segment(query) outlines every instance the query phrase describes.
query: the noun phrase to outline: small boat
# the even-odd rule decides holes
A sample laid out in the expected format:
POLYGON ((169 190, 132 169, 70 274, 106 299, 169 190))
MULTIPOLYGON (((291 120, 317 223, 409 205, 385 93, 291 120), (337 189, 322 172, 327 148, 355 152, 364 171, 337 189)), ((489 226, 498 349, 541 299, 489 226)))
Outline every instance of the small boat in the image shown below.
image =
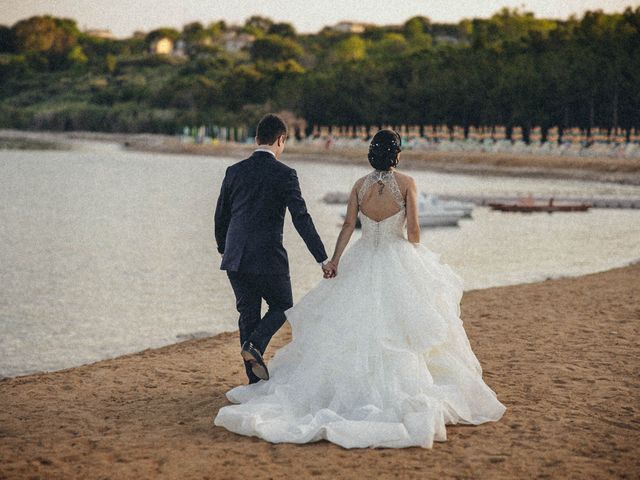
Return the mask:
MULTIPOLYGON (((449 200, 444 200, 432 193, 426 194, 422 191, 420 194, 419 204, 424 203, 427 209, 431 208, 432 209, 438 208, 447 211, 463 211, 463 217, 471 217, 471 214, 475 206, 475 204, 471 202, 465 202, 449 200)), ((421 204, 419 208, 423 208, 421 204)))
POLYGON ((591 208, 591 204, 587 203, 579 203, 554 204, 554 200, 552 196, 547 204, 535 204, 531 196, 525 198, 520 198, 517 202, 513 203, 489 202, 488 205, 494 210, 509 212, 523 212, 527 213, 534 212, 545 212, 549 213, 556 212, 565 212, 569 211, 573 212, 578 211, 586 211, 591 208))
POLYGON ((436 195, 421 193, 418 200, 418 216, 421 227, 440 226, 457 226, 459 219, 466 216, 470 216, 470 211, 466 205, 462 205, 461 202, 450 202, 439 199, 436 195))

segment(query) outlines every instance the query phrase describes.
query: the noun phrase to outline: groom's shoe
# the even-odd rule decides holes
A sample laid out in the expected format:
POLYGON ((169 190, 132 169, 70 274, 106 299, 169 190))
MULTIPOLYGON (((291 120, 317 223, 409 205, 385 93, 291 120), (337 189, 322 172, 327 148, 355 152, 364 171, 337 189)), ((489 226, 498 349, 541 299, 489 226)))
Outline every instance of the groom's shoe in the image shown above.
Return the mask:
POLYGON ((263 360, 261 353, 251 342, 247 340, 242 345, 241 355, 244 360, 250 363, 252 372, 258 377, 263 380, 269 380, 269 375, 267 367, 263 360))

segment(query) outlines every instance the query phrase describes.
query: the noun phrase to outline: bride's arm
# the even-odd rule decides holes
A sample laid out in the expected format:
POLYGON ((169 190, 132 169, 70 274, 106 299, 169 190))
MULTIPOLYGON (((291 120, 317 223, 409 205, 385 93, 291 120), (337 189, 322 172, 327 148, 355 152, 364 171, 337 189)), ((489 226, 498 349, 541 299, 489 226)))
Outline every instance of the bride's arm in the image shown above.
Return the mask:
POLYGON ((414 178, 410 178, 406 194, 405 203, 406 201, 407 227, 408 241, 412 243, 420 243, 420 235, 421 231, 418 217, 417 190, 414 178))
POLYGON ((345 219, 337 240, 331 262, 337 266, 341 256, 349 241, 356 226, 358 209, 358 205, 356 185, 353 186, 349 199, 345 219))

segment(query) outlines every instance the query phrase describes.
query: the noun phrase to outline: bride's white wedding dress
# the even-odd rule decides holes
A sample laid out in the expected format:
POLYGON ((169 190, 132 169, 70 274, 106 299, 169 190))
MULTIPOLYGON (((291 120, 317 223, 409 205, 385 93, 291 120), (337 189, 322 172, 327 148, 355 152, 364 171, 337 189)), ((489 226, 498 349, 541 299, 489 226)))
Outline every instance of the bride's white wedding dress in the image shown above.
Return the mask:
POLYGON ((405 235, 406 211, 394 173, 374 170, 366 178, 358 194, 359 199, 379 180, 388 187, 401 210, 378 222, 359 212, 363 235, 344 252, 337 277, 323 280, 285 313, 292 329, 292 341, 277 351, 268 364, 270 380, 236 387, 225 394, 234 405, 221 407, 213 423, 240 434, 259 437, 271 442, 305 443, 325 439, 344 447, 432 447, 434 441, 446 441, 445 424, 478 424, 500 419, 506 409, 483 379, 481 366, 471 348, 460 318, 460 302, 463 292, 463 280, 432 251, 424 245, 410 243, 405 235))

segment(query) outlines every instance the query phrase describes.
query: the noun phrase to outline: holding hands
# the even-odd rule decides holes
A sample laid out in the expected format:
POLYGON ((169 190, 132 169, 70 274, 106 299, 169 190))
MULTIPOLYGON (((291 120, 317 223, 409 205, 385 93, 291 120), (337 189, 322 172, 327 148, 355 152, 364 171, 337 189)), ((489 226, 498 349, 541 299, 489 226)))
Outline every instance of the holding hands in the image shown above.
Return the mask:
POLYGON ((323 277, 327 279, 333 278, 336 277, 337 273, 337 264, 330 260, 323 265, 322 264, 323 277))

